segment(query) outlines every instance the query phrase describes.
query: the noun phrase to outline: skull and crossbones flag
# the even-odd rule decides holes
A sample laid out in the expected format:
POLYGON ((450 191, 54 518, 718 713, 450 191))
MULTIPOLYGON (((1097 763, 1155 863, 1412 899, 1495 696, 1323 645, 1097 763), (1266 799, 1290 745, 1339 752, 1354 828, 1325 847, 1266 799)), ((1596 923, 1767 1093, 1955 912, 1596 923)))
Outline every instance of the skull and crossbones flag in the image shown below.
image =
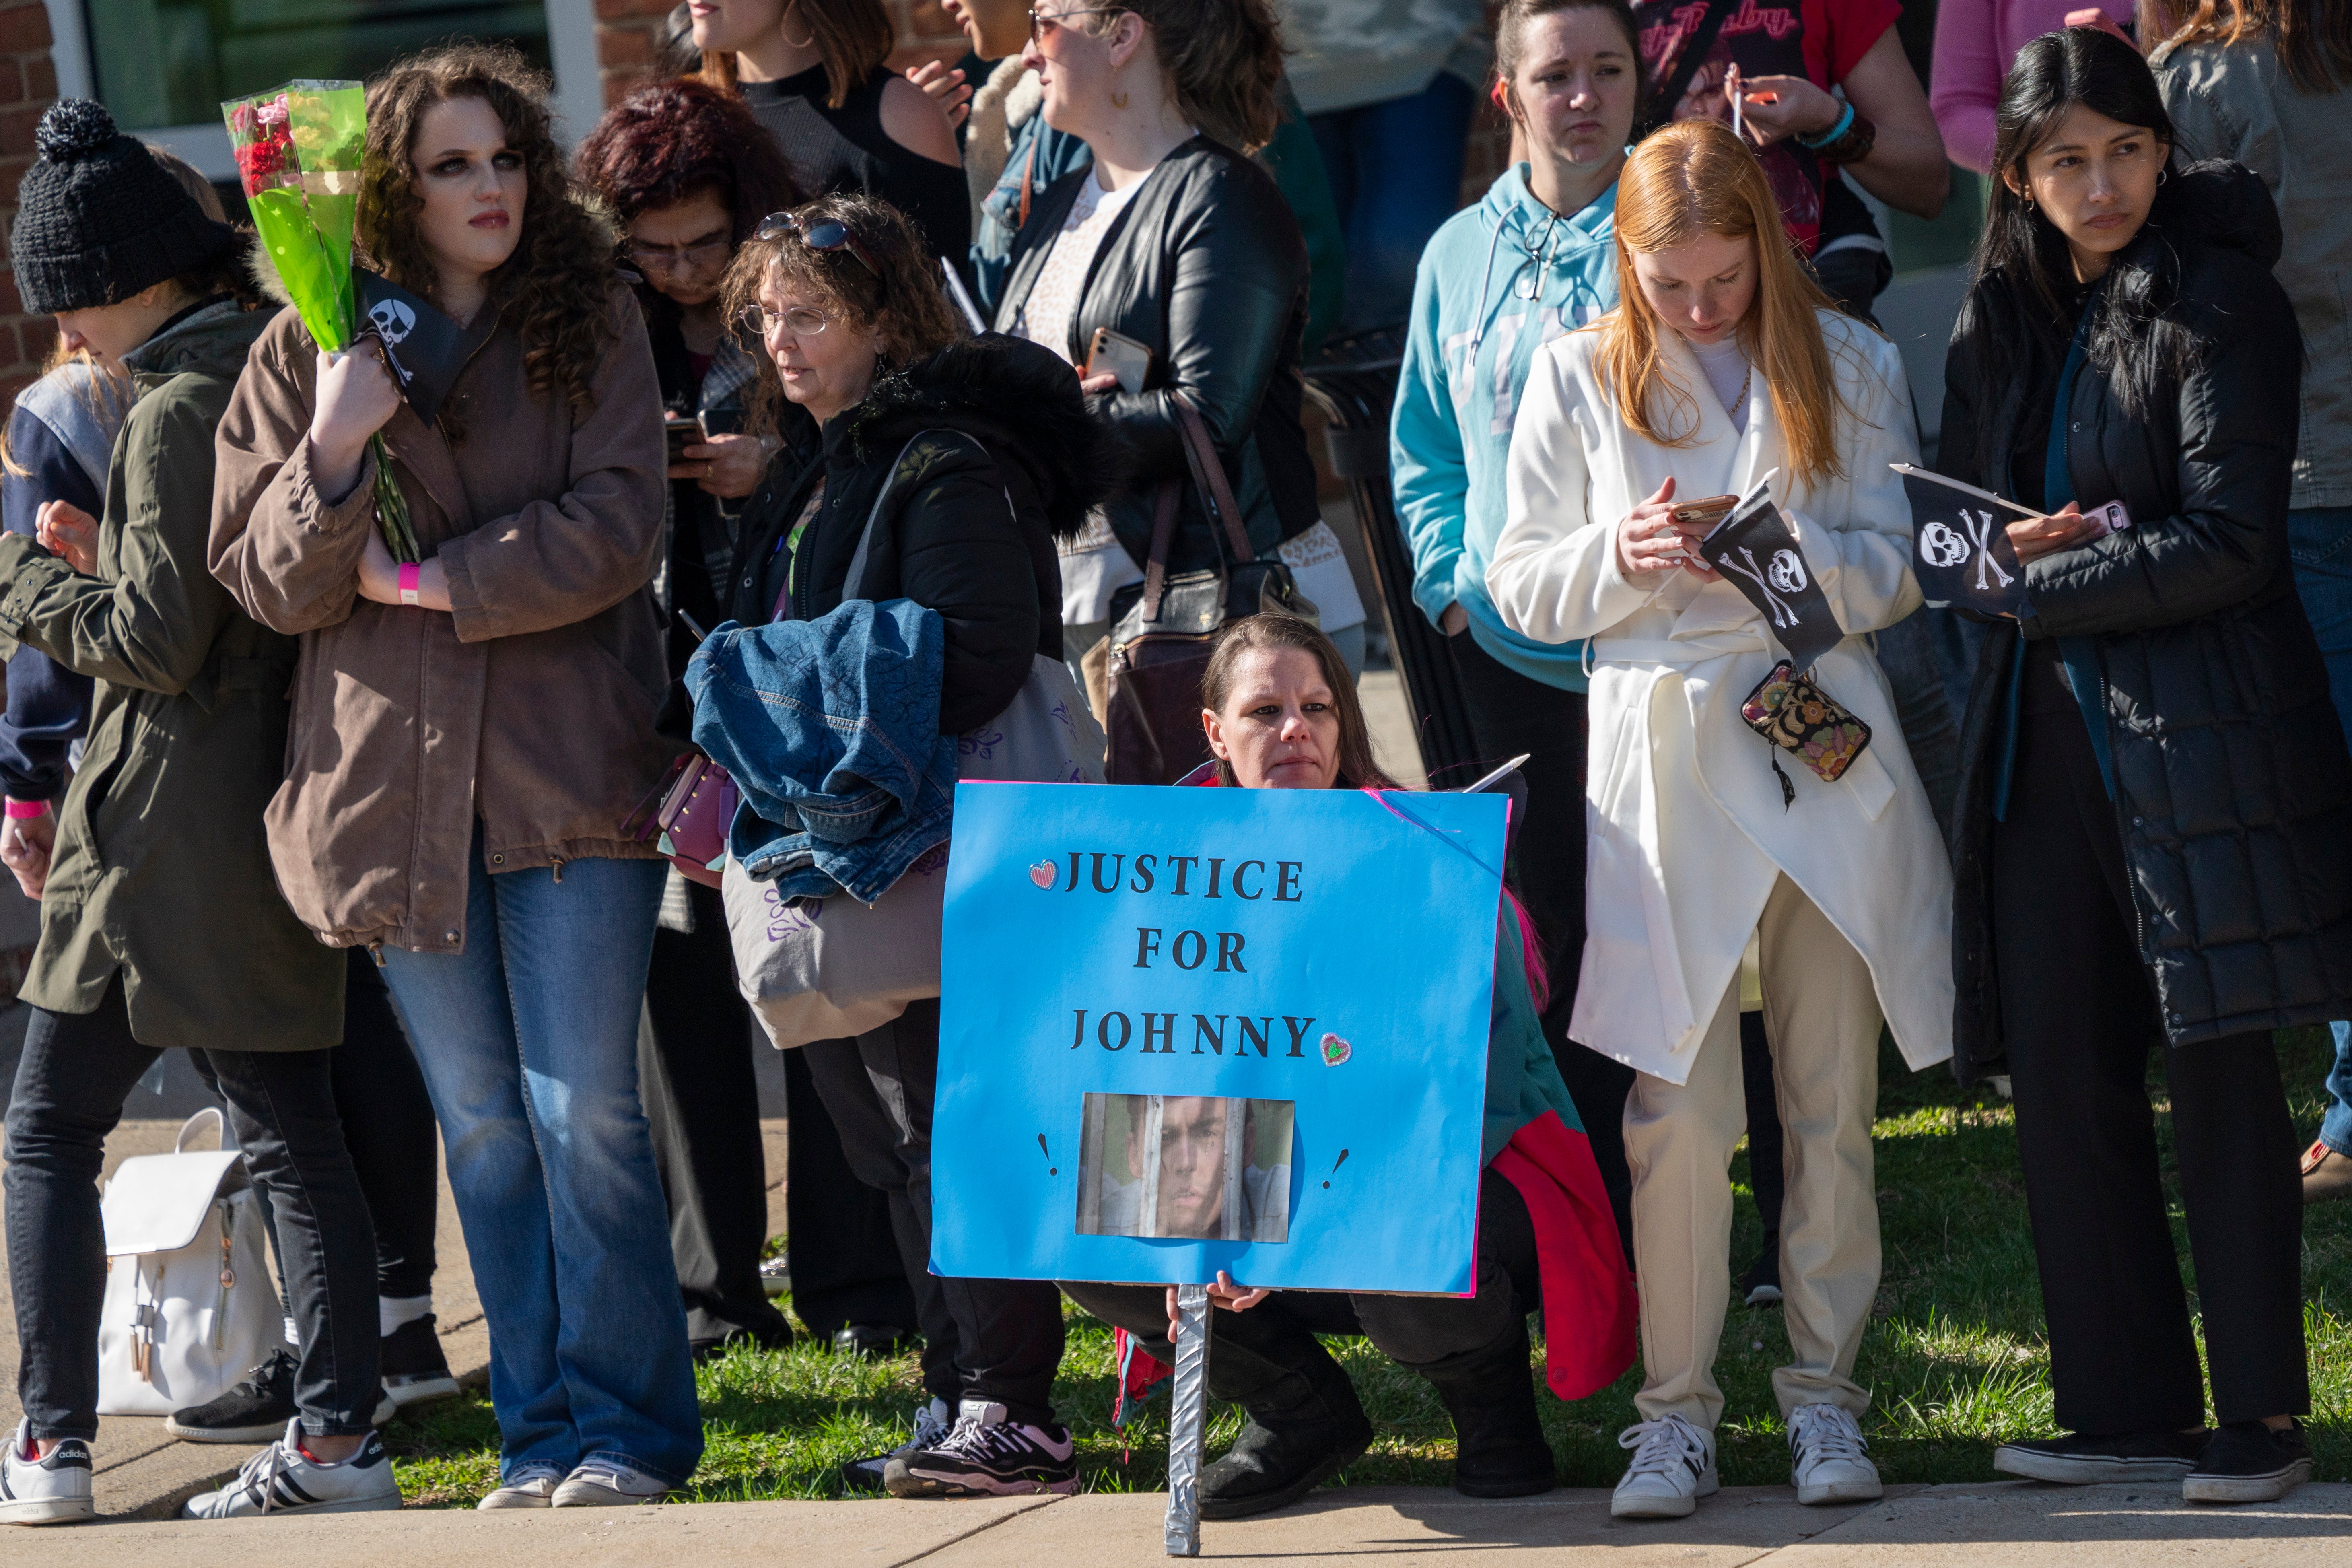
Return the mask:
POLYGON ((465 363, 470 347, 467 332, 428 301, 369 269, 354 266, 353 272, 363 323, 356 337, 375 340, 382 345, 387 364, 417 417, 430 426, 465 363))
POLYGON ((1801 673, 1845 637, 1798 541, 1761 485, 1696 547, 1706 563, 1729 580, 1764 617, 1768 631, 1801 673))
POLYGON ((1907 470, 1902 475, 1912 514, 1915 571, 1926 601, 1933 606, 1954 605, 1990 616, 2031 614, 2031 604, 2022 566, 2008 536, 2002 509, 2007 505, 1973 489, 1937 480, 1919 470, 1907 470))

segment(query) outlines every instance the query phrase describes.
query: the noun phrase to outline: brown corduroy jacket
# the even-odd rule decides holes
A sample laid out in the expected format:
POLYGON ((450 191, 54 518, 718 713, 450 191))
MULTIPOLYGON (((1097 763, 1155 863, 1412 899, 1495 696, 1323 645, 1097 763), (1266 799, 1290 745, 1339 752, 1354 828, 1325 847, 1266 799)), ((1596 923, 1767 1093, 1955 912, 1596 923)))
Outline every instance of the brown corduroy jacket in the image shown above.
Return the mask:
POLYGON ((501 324, 478 343, 456 383, 442 421, 462 432, 455 443, 403 405, 383 431, 422 550, 445 563, 453 609, 447 614, 359 599, 356 571, 373 520, 373 458, 349 496, 330 504, 314 485, 306 435, 313 408, 316 350, 290 308, 257 342, 219 430, 210 568, 257 622, 300 637, 285 777, 265 817, 278 882, 297 917, 331 946, 383 942, 415 951, 462 952, 472 831, 481 821, 482 863, 469 870, 491 875, 590 858, 652 858, 654 847, 622 836, 621 824, 679 749, 653 727, 668 675, 651 582, 663 542, 666 458, 656 371, 637 306, 616 283, 606 300, 610 335, 584 411, 527 388, 520 334, 501 324))

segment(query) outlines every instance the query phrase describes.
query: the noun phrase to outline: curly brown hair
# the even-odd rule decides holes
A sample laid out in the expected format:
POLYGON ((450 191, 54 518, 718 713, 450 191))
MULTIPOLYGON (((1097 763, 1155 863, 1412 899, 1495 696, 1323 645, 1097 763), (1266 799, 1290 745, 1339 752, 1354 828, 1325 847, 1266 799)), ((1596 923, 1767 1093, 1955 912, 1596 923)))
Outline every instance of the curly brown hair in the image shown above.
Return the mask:
POLYGON ((550 122, 548 78, 511 46, 463 42, 398 61, 369 87, 357 237, 365 259, 391 280, 429 300, 437 298, 437 274, 415 222, 423 205, 411 156, 424 114, 437 104, 464 97, 481 100, 499 117, 509 148, 522 157, 527 190, 518 247, 488 280, 502 323, 521 334, 529 389, 539 395, 559 395, 577 411, 593 404, 593 377, 611 334, 606 300, 614 281, 611 236, 578 198, 550 122))
MULTIPOLYGON (((965 336, 965 322, 945 294, 940 269, 906 216, 886 201, 859 195, 842 194, 822 196, 793 210, 803 226, 829 219, 843 225, 879 268, 878 276, 851 251, 811 249, 791 232, 762 239, 756 234, 739 248, 721 284, 721 306, 726 321, 734 324, 758 307, 760 291, 769 279, 800 290, 817 307, 859 331, 877 331, 879 356, 885 366, 903 365, 933 353, 965 336)), ((760 378, 746 412, 752 431, 765 435, 775 428, 781 388, 772 362, 759 353, 760 378)))
POLYGON ((765 215, 804 200, 803 188, 770 136, 740 99, 689 78, 639 89, 608 110, 579 147, 575 160, 579 181, 625 226, 645 212, 676 206, 706 191, 726 205, 734 216, 732 240, 740 245, 765 215))

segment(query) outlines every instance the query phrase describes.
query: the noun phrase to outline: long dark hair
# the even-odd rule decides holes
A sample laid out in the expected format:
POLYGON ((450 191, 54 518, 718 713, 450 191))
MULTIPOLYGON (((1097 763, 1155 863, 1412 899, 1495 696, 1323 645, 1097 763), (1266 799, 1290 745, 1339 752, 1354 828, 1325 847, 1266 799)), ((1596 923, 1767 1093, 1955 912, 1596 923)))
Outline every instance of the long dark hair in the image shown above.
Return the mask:
POLYGON ((2140 0, 2137 8, 2138 37, 2152 43, 2236 45, 2251 37, 2271 41, 2281 67, 2297 89, 2315 95, 2333 92, 2352 77, 2352 5, 2344 0, 2140 0))
MULTIPOLYGON (((1262 649, 1294 648, 1313 655, 1333 696, 1333 710, 1339 721, 1338 784, 1339 787, 1391 789, 1401 787, 1381 770, 1373 756, 1369 728, 1358 698, 1356 685, 1339 650, 1327 635, 1305 619, 1280 612, 1265 612, 1231 622, 1223 633, 1203 672, 1202 698, 1204 708, 1221 714, 1231 693, 1235 667, 1244 654, 1262 649)), ((1220 784, 1232 787, 1238 783, 1229 763, 1220 759, 1216 763, 1220 784)))
MULTIPOLYGON (((895 28, 880 0, 788 0, 779 25, 782 26, 796 15, 818 53, 827 79, 827 107, 841 108, 850 93, 884 67, 896 40, 895 28)), ((732 94, 740 91, 736 58, 732 52, 712 51, 703 56, 699 79, 732 94)))
MULTIPOLYGON (((522 157, 527 186, 520 237, 513 255, 491 278, 493 305, 521 335, 529 389, 583 410, 593 402, 592 384, 609 335, 605 298, 614 277, 609 237, 577 198, 562 151, 554 139, 547 101, 549 79, 511 46, 461 43, 399 61, 370 87, 357 236, 365 258, 394 281, 437 303, 437 274, 415 225, 422 205, 411 156, 423 115, 436 104, 467 97, 485 102, 500 121, 508 146, 522 157)), ((455 437, 459 432, 453 408, 445 406, 441 424, 455 437)))
MULTIPOLYGON (((2065 237, 2032 204, 2025 189, 2027 158, 2051 136, 2066 111, 2079 105, 2118 123, 2147 129, 2163 147, 2168 167, 2177 136, 2151 70, 2135 48, 2101 28, 2068 27, 2031 40, 2020 50, 1999 96, 1988 218, 1972 259, 1977 283, 1964 307, 1955 338, 1971 338, 1987 353, 1986 384, 2004 391, 1977 402, 1979 451, 1990 454, 2013 417, 2024 390, 2053 379, 2073 331, 2074 270, 2065 237)), ((2205 346, 2195 331, 2168 313, 2179 300, 2180 247, 2157 219, 2166 205, 2162 194, 2143 229, 2111 262, 2108 280, 2093 300, 2085 345, 2087 363, 2107 377, 2121 410, 2133 420, 2145 418, 2165 381, 2192 367, 2205 346)))

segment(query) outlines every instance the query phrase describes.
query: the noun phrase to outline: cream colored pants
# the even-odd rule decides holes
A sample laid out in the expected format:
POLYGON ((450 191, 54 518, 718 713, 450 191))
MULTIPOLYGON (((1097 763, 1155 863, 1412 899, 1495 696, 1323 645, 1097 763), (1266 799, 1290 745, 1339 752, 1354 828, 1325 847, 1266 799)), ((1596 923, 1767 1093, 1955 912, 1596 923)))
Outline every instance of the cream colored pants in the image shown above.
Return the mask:
MULTIPOLYGON (((1870 1320, 1882 1267, 1871 1140, 1881 1014, 1865 962, 1791 880, 1780 878, 1758 925, 1765 1026, 1773 1052, 1787 1180, 1780 1248, 1783 1310, 1795 1362, 1773 1373, 1782 1417, 1801 1404, 1832 1403, 1861 1417, 1871 1396, 1850 1378, 1860 1341, 1870 1320)), ((1713 1016, 1685 1085, 1639 1073, 1624 1110, 1645 1384, 1634 1401, 1643 1420, 1675 1413, 1706 1430, 1717 1426, 1725 1403, 1712 1370, 1730 1290, 1728 1250, 1733 1214, 1728 1163, 1746 1128, 1738 1032, 1739 986, 1735 977, 1713 1016)))

